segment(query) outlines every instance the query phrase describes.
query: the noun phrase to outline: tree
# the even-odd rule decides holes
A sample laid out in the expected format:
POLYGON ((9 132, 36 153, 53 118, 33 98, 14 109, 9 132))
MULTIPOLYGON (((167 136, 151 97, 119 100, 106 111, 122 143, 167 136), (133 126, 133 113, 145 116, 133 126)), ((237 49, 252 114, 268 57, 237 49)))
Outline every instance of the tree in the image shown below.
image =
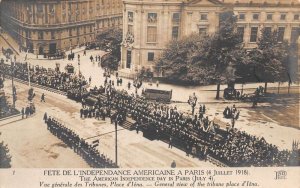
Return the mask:
POLYGON ((103 62, 103 66, 116 70, 118 66, 118 64, 121 59, 121 51, 122 33, 122 29, 118 28, 111 28, 109 29, 104 31, 96 37, 97 41, 97 43, 101 49, 102 49, 109 52, 109 54, 103 57, 102 61, 100 62, 103 62))
POLYGON ((143 80, 152 80, 153 76, 153 74, 150 69, 151 68, 147 68, 147 70, 145 67, 141 67, 143 68, 139 71, 138 78, 138 79, 143 80))
MULTIPOLYGON (((11 166, 11 156, 9 154, 9 150, 8 148, 6 144, 5 146, 3 142, 0 142, 0 168, 10 168, 11 166)), ((0 134, 1 136, 1 132, 0 134)))
POLYGON ((210 37, 194 33, 189 36, 187 36, 179 40, 174 40, 169 43, 158 60, 156 64, 156 70, 163 70, 166 79, 171 82, 183 84, 201 85, 205 85, 214 83, 214 79, 211 73, 211 69, 208 65, 207 58, 207 49, 210 43, 210 37))
POLYGON ((243 42, 239 32, 238 34, 236 25, 237 19, 232 11, 226 11, 221 13, 219 18, 220 26, 219 31, 215 33, 212 37, 210 46, 208 49, 208 55, 207 59, 209 63, 213 66, 214 72, 214 76, 217 82, 217 90, 216 99, 219 99, 220 88, 220 84, 223 83, 234 82, 236 77, 234 71, 229 71, 229 67, 236 68, 237 64, 243 61, 245 53, 243 47, 243 42))
POLYGON ((267 90, 267 82, 284 81, 288 81, 288 74, 287 69, 289 57, 289 46, 287 41, 281 41, 281 37, 279 32, 277 30, 273 31, 273 32, 267 29, 263 28, 262 30, 262 34, 257 43, 258 47, 252 50, 249 54, 251 60, 254 68, 253 72, 258 81, 262 81, 265 82, 265 93, 267 90))

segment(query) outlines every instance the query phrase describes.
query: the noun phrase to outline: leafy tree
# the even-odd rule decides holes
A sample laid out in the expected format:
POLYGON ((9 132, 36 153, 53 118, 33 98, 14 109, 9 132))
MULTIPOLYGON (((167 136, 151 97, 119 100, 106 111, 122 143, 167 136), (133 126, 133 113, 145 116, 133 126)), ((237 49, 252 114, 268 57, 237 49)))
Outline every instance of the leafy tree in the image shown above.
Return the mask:
POLYGON ((179 40, 174 40, 169 43, 159 59, 157 60, 156 69, 159 70, 163 70, 165 78, 169 81, 184 84, 209 84, 209 77, 207 67, 205 67, 206 62, 204 61, 205 57, 200 55, 205 52, 204 46, 206 43, 207 38, 196 34, 191 35, 183 38, 179 40))
MULTIPOLYGON (((10 161, 11 163, 11 156, 9 154, 9 150, 6 144, 5 146, 3 142, 0 142, 0 168, 10 168, 11 166, 10 161)), ((0 134, 1 136, 1 132, 0 134)))
POLYGON ((265 93, 267 89, 267 82, 283 81, 287 81, 288 79, 287 69, 289 57, 289 46, 287 41, 280 41, 280 34, 277 30, 273 31, 273 32, 264 28, 262 30, 262 34, 257 43, 258 47, 252 50, 249 54, 252 64, 254 68, 253 73, 257 79, 257 81, 261 81, 265 82, 265 93))
POLYGON ((212 37, 210 47, 208 50, 208 62, 211 63, 214 69, 214 76, 217 82, 217 91, 216 98, 219 99, 220 88, 220 84, 235 81, 236 76, 234 70, 234 69, 244 58, 245 52, 243 48, 243 43, 242 39, 237 31, 236 23, 237 19, 232 11, 221 12, 219 18, 220 26, 219 31, 215 33, 212 37), (229 70, 231 66, 233 71, 229 70))
POLYGON ((153 74, 150 69, 151 68, 147 68, 147 70, 145 67, 141 67, 143 68, 139 71, 138 78, 141 80, 151 80, 153 78, 153 74))
POLYGON ((201 37, 197 34, 193 34, 184 38, 180 40, 174 40, 170 42, 167 46, 167 47, 163 52, 161 56, 158 60, 156 65, 157 69, 163 68, 164 72, 164 76, 165 76, 167 80, 175 82, 186 83, 192 83, 192 80, 188 78, 190 77, 188 75, 188 71, 191 67, 190 68, 190 63, 188 62, 188 58, 191 54, 192 50, 194 49, 197 44, 197 42, 201 41, 201 37))
POLYGON ((122 33, 122 29, 118 28, 111 28, 109 29, 104 31, 96 37, 97 41, 97 43, 101 49, 102 49, 109 52, 110 53, 102 58, 106 58, 101 62, 105 63, 102 65, 115 70, 116 70, 118 66, 118 64, 121 58, 121 51, 122 33))

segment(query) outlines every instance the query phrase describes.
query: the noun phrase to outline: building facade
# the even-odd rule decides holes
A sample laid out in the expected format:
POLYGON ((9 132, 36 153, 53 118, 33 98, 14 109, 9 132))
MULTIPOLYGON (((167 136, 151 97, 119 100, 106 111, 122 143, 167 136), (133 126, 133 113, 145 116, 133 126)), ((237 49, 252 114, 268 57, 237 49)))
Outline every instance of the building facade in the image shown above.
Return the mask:
POLYGON ((158 0, 154 1, 150 0, 123 0, 124 4, 123 17, 123 35, 121 67, 123 72, 133 74, 139 71, 142 67, 153 69, 155 63, 155 59, 158 58, 162 51, 171 40, 176 40, 193 33, 206 34, 210 35, 217 31, 219 27, 219 14, 225 10, 232 10, 238 18, 238 30, 241 34, 246 48, 252 48, 256 46, 256 42, 260 34, 261 28, 265 27, 272 30, 277 28, 283 41, 287 40, 291 42, 296 42, 299 36, 300 20, 299 21, 300 9, 300 2, 297 0, 158 0))
POLYGON ((36 54, 51 54, 71 49, 75 47, 91 43, 95 41, 95 36, 104 29, 112 27, 122 27, 122 0, 3 0, 1 3, 1 18, 2 28, 10 34, 20 46, 22 48, 36 54))

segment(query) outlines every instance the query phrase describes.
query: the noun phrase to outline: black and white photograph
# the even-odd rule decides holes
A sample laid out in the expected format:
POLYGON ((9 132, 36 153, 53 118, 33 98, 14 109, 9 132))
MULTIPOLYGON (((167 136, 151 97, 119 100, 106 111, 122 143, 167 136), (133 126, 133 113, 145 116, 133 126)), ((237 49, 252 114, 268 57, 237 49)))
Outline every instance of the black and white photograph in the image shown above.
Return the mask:
MULTIPOLYGON (((214 177, 230 175, 231 169, 244 169, 240 171, 232 171, 234 175, 250 175, 247 169, 260 169, 277 168, 271 178, 282 180, 289 179, 289 174, 284 169, 300 169, 300 128, 299 117, 300 87, 299 83, 300 55, 300 0, 0 0, 0 170, 29 169, 111 169, 113 173, 123 169, 194 169, 210 168, 214 177)), ((109 183, 100 186, 87 179, 79 181, 92 183, 80 187, 192 187, 184 182, 201 182, 193 187, 264 187, 256 183, 220 184, 212 179, 185 179, 177 174, 173 182, 155 181, 141 184, 137 181, 123 185, 109 183)), ((40 181, 30 187, 46 187, 40 181)), ((65 187, 76 187, 74 182, 65 187)), ((0 184, 0 188, 13 187, 0 184)), ((48 187, 64 187, 52 185, 48 187)))

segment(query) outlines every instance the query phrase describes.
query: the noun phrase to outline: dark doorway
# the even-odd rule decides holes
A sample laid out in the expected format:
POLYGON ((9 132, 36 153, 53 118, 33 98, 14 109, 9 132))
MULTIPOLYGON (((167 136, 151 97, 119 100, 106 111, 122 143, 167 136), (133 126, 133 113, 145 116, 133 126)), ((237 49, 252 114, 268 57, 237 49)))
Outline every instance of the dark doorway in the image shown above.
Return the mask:
POLYGON ((31 42, 29 45, 29 52, 32 53, 33 53, 33 44, 31 42))
POLYGON ((44 53, 44 49, 41 45, 39 48, 39 55, 43 55, 44 53))
POLYGON ((126 68, 129 68, 130 70, 131 66, 131 51, 127 51, 127 57, 126 64, 126 68))
POLYGON ((52 43, 50 44, 49 45, 49 53, 51 54, 55 54, 56 52, 56 43, 52 43))

